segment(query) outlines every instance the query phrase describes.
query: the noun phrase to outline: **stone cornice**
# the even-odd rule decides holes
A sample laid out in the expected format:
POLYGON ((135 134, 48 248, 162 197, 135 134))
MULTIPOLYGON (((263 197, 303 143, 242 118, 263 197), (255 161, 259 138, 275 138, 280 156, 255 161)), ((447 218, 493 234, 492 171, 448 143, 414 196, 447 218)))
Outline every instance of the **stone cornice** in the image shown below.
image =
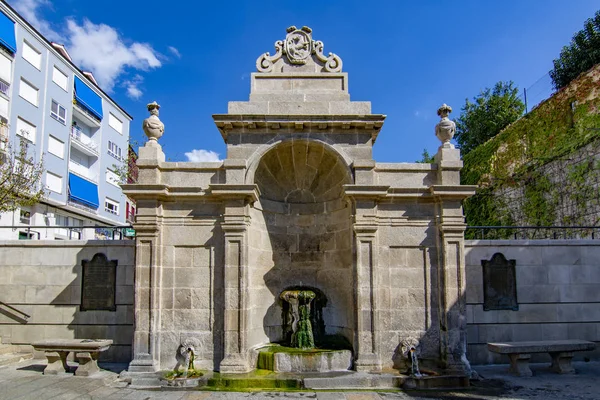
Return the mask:
POLYGON ((432 185, 429 189, 431 195, 435 197, 443 200, 447 199, 456 200, 461 200, 469 197, 474 195, 477 187, 476 185, 432 185))
POLYGON ((266 115, 214 114, 213 119, 223 138, 226 142, 228 134, 280 134, 309 133, 322 134, 326 133, 345 134, 370 133, 374 142, 382 127, 386 116, 381 114, 357 115, 266 115))
POLYGON ((166 201, 203 199, 210 200, 216 200, 242 198, 247 199, 251 202, 255 202, 261 193, 256 185, 241 185, 211 184, 208 189, 197 187, 174 187, 162 184, 149 185, 141 184, 127 184, 122 186, 123 193, 135 200, 150 199, 166 201))
POLYGON ((376 185, 354 185, 351 184, 347 185, 343 185, 344 194, 352 198, 359 199, 378 199, 386 197, 388 193, 389 186, 376 185))
POLYGON ((260 191, 257 185, 253 184, 245 185, 247 184, 212 184, 209 186, 208 193, 212 196, 217 197, 221 199, 236 199, 243 198, 248 200, 253 203, 253 202, 257 201, 260 195, 260 191))

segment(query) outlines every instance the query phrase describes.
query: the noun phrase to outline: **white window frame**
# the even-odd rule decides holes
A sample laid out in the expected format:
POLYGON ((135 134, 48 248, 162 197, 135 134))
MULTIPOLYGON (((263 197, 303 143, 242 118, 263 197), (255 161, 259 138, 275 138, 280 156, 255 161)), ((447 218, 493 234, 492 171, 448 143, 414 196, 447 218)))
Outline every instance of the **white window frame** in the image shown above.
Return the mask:
POLYGON ((57 157, 61 159, 64 159, 64 152, 65 146, 64 142, 57 138, 52 135, 49 135, 48 146, 48 153, 52 154, 57 157), (59 148, 60 145, 60 150, 59 148))
POLYGON ((118 118, 116 116, 109 112, 109 116, 108 120, 109 126, 120 134, 122 135, 123 133, 123 122, 118 118))
POLYGON ((39 89, 29 82, 21 77, 19 87, 19 96, 34 106, 38 107, 39 101, 39 89), (32 97, 34 94, 35 98, 32 97), (34 93, 32 93, 35 92, 35 96, 34 93))
POLYGON ((108 141, 108 154, 121 161, 122 160, 122 156, 121 155, 122 151, 120 147, 113 141, 108 141))
POLYGON ((19 222, 22 224, 27 225, 31 225, 31 217, 32 215, 31 210, 25 209, 26 208, 21 208, 19 211, 19 222), (25 214, 25 217, 23 217, 23 214, 25 214), (23 218, 27 218, 26 220, 23 218))
POLYGON ((66 124, 66 108, 64 107, 59 103, 55 100, 51 100, 51 112, 50 114, 52 118, 53 118, 64 125, 66 124), (54 110, 55 106, 56 104, 56 111, 54 110), (63 115, 61 118, 61 110, 63 115))
POLYGON ((69 79, 68 75, 63 72, 55 65, 53 68, 53 75, 52 79, 55 84, 65 91, 68 91, 68 85, 69 79))
POLYGON ((22 58, 24 59, 34 67, 38 70, 42 71, 41 70, 42 55, 40 51, 38 51, 35 47, 25 40, 24 39, 22 50, 22 58))
POLYGON ((120 203, 114 200, 107 197, 105 199, 105 203, 104 207, 105 211, 111 214, 119 216, 120 203), (108 207, 112 205, 112 208, 108 207))
POLYGON ((119 187, 120 181, 118 174, 111 170, 112 169, 107 168, 106 171, 106 181, 110 184, 114 186, 119 187))
POLYGON ((4 54, 0 52, 0 80, 1 80, 10 85, 12 82, 12 62, 13 60, 4 54), (8 70, 5 69, 8 67, 8 70))
POLYGON ((46 186, 49 190, 59 194, 62 194, 62 177, 49 171, 46 171, 47 176, 46 177, 46 186), (51 186, 52 185, 48 184, 52 182, 56 184, 51 186))
POLYGON ((16 130, 16 134, 23 137, 32 143, 35 143, 36 136, 37 134, 37 127, 19 116, 17 119, 16 130), (20 127, 21 124, 29 125, 29 127, 33 128, 33 132, 30 131, 25 129, 26 134, 22 134, 20 127))

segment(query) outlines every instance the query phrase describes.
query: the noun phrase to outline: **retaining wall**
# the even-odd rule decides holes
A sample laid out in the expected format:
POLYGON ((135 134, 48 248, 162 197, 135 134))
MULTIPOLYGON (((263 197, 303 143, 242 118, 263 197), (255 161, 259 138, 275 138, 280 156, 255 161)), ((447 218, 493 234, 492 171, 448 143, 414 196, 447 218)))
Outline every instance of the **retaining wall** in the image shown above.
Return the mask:
MULTIPOLYGON (((540 340, 579 339, 600 342, 600 240, 467 240, 465 244, 466 270, 468 357, 472 364, 497 363, 508 363, 508 358, 488 351, 486 346, 488 342, 540 340), (516 275, 518 311, 506 310, 483 311, 483 271, 481 260, 489 260, 495 252, 500 252, 508 259, 516 259, 516 275)), ((600 359, 600 348, 593 352, 575 353, 575 359, 581 360, 585 358, 600 359)), ((550 361, 549 355, 542 354, 533 356, 532 362, 550 361)))
MULTIPOLYGON (((25 319, 22 315, 0 304, 0 334, 3 343, 10 343, 30 349, 30 344, 36 340, 63 338, 80 338, 85 339, 104 338, 113 340, 113 344, 107 352, 102 353, 101 359, 119 362, 128 362, 131 358, 131 347, 133 340, 133 291, 135 256, 135 241, 64 241, 0 241, 0 300, 29 315, 30 319, 25 319), (117 260, 116 289, 116 311, 80 311, 81 298, 82 260, 91 260, 96 253, 104 253, 109 260, 117 260)), ((37 357, 44 356, 40 353, 37 357)))

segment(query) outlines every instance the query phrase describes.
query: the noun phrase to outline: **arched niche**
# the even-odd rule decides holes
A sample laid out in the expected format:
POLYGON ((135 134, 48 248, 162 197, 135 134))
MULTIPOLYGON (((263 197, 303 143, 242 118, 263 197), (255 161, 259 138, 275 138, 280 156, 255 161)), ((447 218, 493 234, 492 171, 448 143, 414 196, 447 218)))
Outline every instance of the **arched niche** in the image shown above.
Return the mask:
POLYGON ((282 340, 282 308, 278 298, 282 290, 291 287, 311 287, 322 291, 327 298, 327 306, 322 309, 326 335, 340 334, 352 342, 354 321, 352 261, 352 234, 351 225, 352 211, 349 200, 344 196, 343 185, 352 183, 352 175, 348 166, 341 156, 329 146, 321 142, 308 140, 294 140, 279 143, 264 154, 258 163, 254 172, 254 182, 260 190, 260 197, 251 212, 251 225, 249 231, 249 272, 250 328, 248 337, 250 346, 282 340))

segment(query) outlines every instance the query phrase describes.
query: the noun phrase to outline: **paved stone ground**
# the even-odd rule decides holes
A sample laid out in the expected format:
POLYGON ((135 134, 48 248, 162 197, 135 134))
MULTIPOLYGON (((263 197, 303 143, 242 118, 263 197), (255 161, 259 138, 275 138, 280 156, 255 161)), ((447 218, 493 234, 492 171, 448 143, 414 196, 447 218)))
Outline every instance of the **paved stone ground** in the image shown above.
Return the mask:
POLYGON ((39 400, 52 399, 59 400, 80 399, 175 400, 250 399, 254 400, 269 399, 361 400, 424 399, 468 399, 475 400, 508 399, 521 400, 525 399, 542 400, 566 399, 573 400, 600 400, 600 362, 576 363, 577 375, 558 375, 549 371, 546 365, 531 365, 535 376, 531 378, 521 378, 509 376, 506 372, 508 366, 488 366, 475 368, 485 379, 476 383, 472 389, 461 391, 442 391, 428 392, 418 391, 400 392, 260 392, 250 393, 183 391, 157 391, 128 389, 125 383, 118 380, 119 365, 104 365, 112 371, 104 371, 95 378, 76 377, 71 374, 63 376, 45 376, 41 374, 46 362, 42 360, 31 360, 14 365, 0 368, 0 399, 30 399, 39 400))

